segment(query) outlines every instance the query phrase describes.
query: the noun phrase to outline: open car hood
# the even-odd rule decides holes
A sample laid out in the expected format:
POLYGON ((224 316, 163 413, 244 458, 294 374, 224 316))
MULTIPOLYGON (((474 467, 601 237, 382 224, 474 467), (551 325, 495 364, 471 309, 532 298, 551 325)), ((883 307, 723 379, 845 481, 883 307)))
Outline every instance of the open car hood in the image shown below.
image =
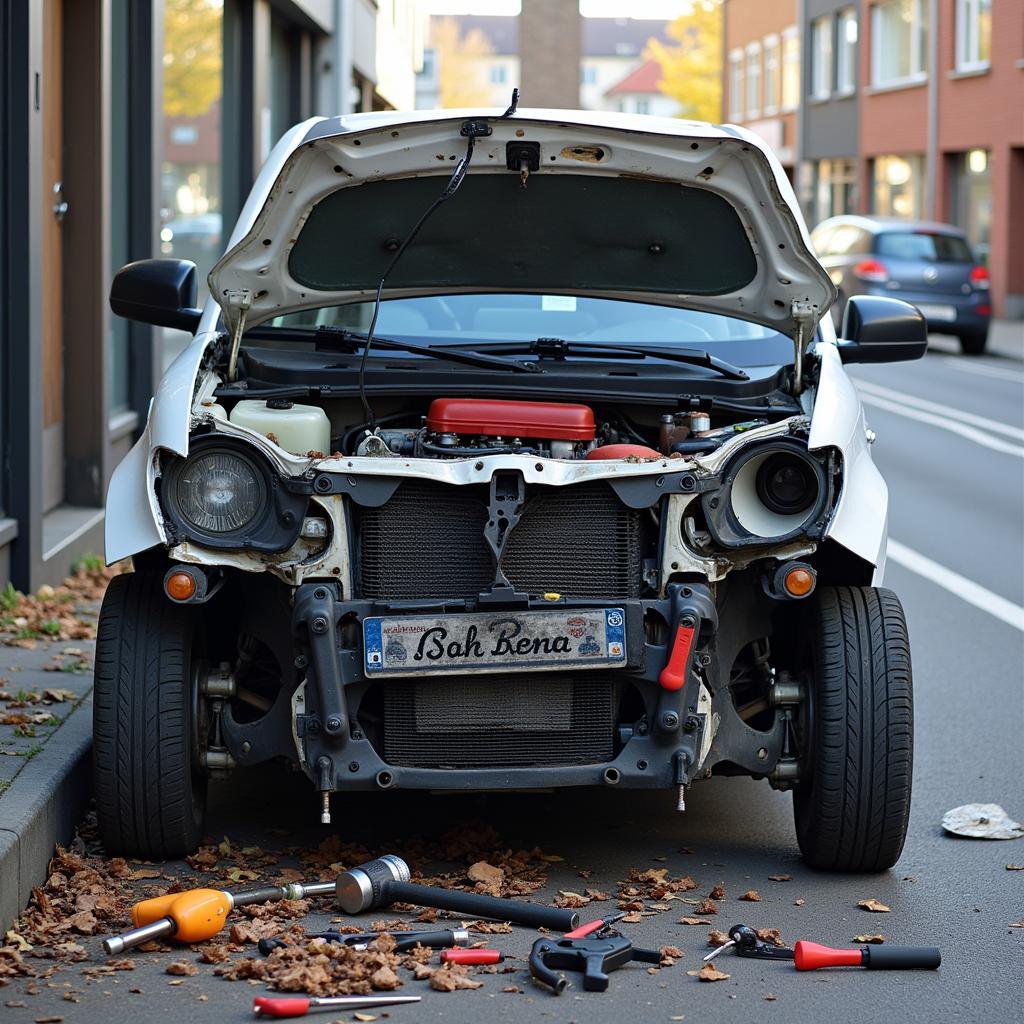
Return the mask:
POLYGON ((739 127, 603 112, 523 110, 506 119, 499 111, 447 111, 365 114, 316 121, 293 143, 277 178, 258 181, 231 246, 209 274, 210 289, 233 333, 287 312, 371 299, 394 250, 445 185, 468 145, 460 130, 467 121, 488 125, 491 135, 477 139, 469 171, 457 194, 435 211, 388 278, 384 296, 497 291, 584 295, 658 303, 739 317, 791 336, 802 351, 837 292, 812 251, 792 188, 775 156, 756 135, 739 127), (538 165, 523 181, 518 160, 524 154, 538 165))

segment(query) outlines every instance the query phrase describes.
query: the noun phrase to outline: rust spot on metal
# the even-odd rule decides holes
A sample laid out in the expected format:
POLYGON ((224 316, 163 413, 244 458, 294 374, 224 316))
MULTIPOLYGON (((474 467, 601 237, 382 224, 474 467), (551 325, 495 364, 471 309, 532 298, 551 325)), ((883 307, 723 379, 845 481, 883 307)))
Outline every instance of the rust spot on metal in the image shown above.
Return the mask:
POLYGON ((597 163, 607 160, 607 151, 604 146, 588 145, 567 146, 562 149, 560 155, 564 158, 582 162, 597 163))

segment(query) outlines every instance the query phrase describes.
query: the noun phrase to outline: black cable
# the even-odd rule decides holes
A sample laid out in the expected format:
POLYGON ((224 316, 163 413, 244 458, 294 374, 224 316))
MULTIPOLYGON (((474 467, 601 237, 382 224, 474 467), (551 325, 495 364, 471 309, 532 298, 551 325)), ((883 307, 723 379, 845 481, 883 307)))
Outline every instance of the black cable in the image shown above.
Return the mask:
POLYGON ((358 377, 359 393, 370 432, 376 431, 376 420, 365 391, 365 372, 367 360, 372 344, 381 305, 383 288, 388 277, 399 260, 427 220, 440 205, 454 195, 463 181, 473 155, 476 134, 490 134, 490 129, 485 126, 479 126, 473 122, 467 122, 461 130, 467 137, 467 149, 463 158, 459 161, 443 191, 424 212, 398 248, 385 269, 377 287, 374 310, 359 366, 358 377))

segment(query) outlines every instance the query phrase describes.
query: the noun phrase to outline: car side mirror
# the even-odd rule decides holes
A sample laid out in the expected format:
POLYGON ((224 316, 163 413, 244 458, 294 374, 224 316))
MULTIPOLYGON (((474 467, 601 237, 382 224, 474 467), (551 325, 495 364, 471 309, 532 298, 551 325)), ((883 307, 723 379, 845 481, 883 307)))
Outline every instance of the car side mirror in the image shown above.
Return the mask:
POLYGON ((927 324, 925 318, 916 307, 904 301, 888 297, 860 295, 849 298, 845 308, 838 346, 839 355, 843 364, 906 361, 920 359, 927 350, 927 324))
POLYGON ((194 332, 201 318, 201 310, 196 307, 197 294, 196 265, 190 261, 164 258, 139 260, 125 265, 116 273, 112 282, 109 299, 111 310, 117 315, 129 320, 194 332))

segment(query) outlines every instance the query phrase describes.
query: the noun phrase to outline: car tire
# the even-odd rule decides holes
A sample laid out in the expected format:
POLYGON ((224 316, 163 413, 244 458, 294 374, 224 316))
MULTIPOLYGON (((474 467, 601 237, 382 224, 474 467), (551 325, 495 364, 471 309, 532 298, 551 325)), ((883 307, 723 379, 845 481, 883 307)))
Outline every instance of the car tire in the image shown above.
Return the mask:
POLYGON ((193 738, 195 684, 193 671, 196 648, 197 620, 194 608, 175 604, 164 595, 160 571, 142 571, 115 577, 108 586, 101 609, 97 634, 94 699, 94 783, 97 818, 101 839, 108 853, 157 860, 179 857, 195 850, 200 842, 206 795, 206 778, 198 764, 198 747, 193 738))
POLYGON ((961 332, 959 336, 960 345, 962 353, 966 355, 980 355, 984 353, 987 347, 988 331, 987 329, 961 332))
POLYGON ((809 694, 807 777, 794 791, 794 815, 799 846, 805 862, 814 868, 837 871, 883 871, 897 862, 904 844, 910 812, 913 744, 912 671, 906 622, 900 600, 889 590, 864 587, 826 587, 813 598, 803 625, 808 648, 809 694))

